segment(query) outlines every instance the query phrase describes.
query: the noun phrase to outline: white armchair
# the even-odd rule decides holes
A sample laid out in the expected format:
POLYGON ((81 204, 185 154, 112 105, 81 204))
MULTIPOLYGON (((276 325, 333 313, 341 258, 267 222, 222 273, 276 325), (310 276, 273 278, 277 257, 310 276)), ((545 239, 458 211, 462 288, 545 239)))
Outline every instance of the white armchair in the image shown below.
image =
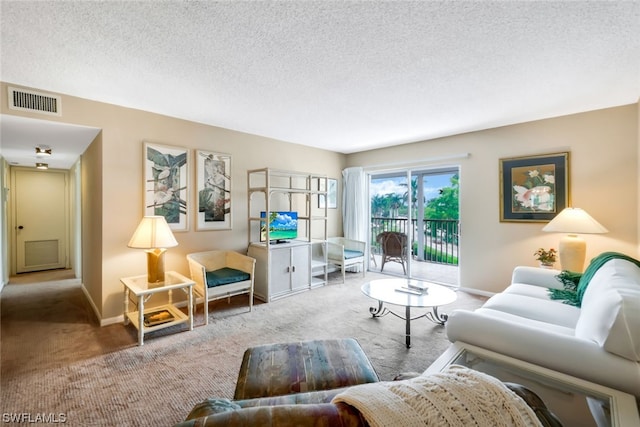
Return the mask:
POLYGON ((365 242, 349 239, 342 237, 332 237, 327 239, 327 258, 328 262, 341 268, 343 283, 345 282, 345 269, 352 266, 361 265, 363 276, 365 275, 365 258, 366 244, 365 242))
POLYGON ((246 293, 249 293, 249 309, 252 310, 253 302, 255 259, 233 251, 217 250, 188 254, 187 259, 189 264, 191 279, 195 282, 194 291, 196 295, 193 306, 194 315, 196 310, 196 300, 198 296, 204 297, 204 307, 205 325, 208 325, 208 302, 246 293))

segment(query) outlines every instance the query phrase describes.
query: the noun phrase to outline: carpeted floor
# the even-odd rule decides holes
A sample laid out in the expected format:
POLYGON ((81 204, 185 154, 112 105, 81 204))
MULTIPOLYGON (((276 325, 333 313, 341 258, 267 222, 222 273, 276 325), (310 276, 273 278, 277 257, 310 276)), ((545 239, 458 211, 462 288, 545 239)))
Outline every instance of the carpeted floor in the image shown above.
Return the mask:
MULTIPOLYGON (((382 380, 390 380, 399 372, 424 371, 448 346, 444 328, 421 318, 412 323, 412 347, 408 350, 404 344, 404 322, 394 316, 372 318, 368 310, 375 302, 361 293, 360 286, 366 280, 388 277, 369 272, 364 280, 360 274, 348 274, 347 284, 341 284, 339 274, 331 275, 330 285, 267 304, 257 302, 252 312, 248 311, 246 296, 234 297, 229 305, 224 301, 210 304, 210 324, 205 328, 201 304, 196 319, 196 328, 191 333, 182 325, 145 335, 145 346, 137 346, 136 329, 121 324, 99 327, 76 279, 55 280, 28 284, 13 280, 1 293, 1 402, 3 414, 27 414, 32 420, 39 415, 65 420, 70 426, 126 426, 171 425, 184 419, 194 404, 208 397, 232 398, 243 352, 247 347, 268 343, 331 338, 353 337, 358 340, 382 380)), ((485 299, 458 291, 458 301, 440 309, 445 313, 455 308, 477 308, 485 299)))

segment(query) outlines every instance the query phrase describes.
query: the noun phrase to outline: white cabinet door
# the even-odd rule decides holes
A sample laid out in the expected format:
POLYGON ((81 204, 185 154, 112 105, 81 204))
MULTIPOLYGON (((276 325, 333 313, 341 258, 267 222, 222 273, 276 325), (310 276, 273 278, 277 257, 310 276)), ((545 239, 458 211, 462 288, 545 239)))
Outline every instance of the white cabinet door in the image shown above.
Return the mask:
POLYGON ((289 248, 284 248, 282 249, 275 249, 271 250, 270 281, 270 297, 272 298, 291 291, 291 252, 289 248))
POLYGON ((291 247, 291 284, 292 290, 308 289, 310 286, 310 245, 291 247))
POLYGON ((290 245, 278 245, 268 250, 263 244, 251 244, 248 251, 248 255, 256 259, 255 286, 255 295, 264 301, 269 302, 295 292, 310 289, 311 246, 307 244, 288 246, 290 245))

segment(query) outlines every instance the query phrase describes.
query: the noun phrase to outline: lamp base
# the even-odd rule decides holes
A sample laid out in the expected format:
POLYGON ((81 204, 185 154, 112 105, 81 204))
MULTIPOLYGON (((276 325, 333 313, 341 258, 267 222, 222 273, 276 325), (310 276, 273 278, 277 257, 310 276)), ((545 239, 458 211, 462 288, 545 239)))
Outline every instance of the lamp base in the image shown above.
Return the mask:
POLYGON ((559 255, 561 267, 562 270, 567 270, 572 272, 581 273, 583 272, 586 253, 586 242, 580 237, 574 234, 565 235, 560 241, 559 250, 559 255))
POLYGON ((148 279, 148 283, 159 283, 165 281, 164 256, 167 249, 157 248, 153 249, 147 250, 147 261, 148 279))

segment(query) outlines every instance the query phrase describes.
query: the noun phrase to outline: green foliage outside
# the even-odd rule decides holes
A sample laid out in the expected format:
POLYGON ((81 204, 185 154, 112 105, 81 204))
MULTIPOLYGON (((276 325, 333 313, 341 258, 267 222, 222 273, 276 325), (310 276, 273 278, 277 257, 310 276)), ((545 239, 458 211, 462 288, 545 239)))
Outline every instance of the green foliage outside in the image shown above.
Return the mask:
POLYGON ((451 186, 443 188, 442 189, 439 197, 429 200, 426 207, 425 206, 424 218, 433 219, 459 219, 459 176, 456 174, 451 177, 451 186))
MULTIPOLYGON (((424 260, 427 261, 446 264, 454 265, 458 265, 458 258, 455 256, 437 251, 430 247, 425 246, 424 251, 424 260)), ((416 254, 418 249, 415 241, 412 246, 412 253, 416 254)))
MULTIPOLYGON (((457 220, 459 217, 459 176, 456 174, 451 177, 451 186, 442 188, 438 197, 428 200, 424 208, 424 219, 442 219, 457 220)), ((409 207, 408 200, 408 190, 404 195, 396 193, 391 193, 384 195, 375 195, 371 200, 371 213, 373 217, 384 217, 388 218, 407 217, 409 207)), ((417 205, 417 178, 413 178, 411 182, 411 190, 412 196, 411 207, 414 211, 413 218, 417 217, 415 210, 417 205)))
MULTIPOLYGON (((415 176, 411 182, 411 189, 412 199, 409 205, 408 200, 409 190, 403 194, 391 193, 384 195, 376 195, 371 198, 371 215, 375 218, 407 218, 409 206, 413 210, 412 217, 417 218, 417 208, 418 180, 415 176)), ((450 186, 441 188, 439 196, 427 201, 424 206, 423 219, 428 220, 442 220, 457 221, 459 217, 459 177, 457 173, 450 178, 450 186)), ((438 240, 446 244, 458 245, 458 224, 449 222, 438 223, 434 221, 425 232, 434 240, 438 240)), ((443 253, 425 245, 424 252, 424 260, 453 265, 458 265, 458 258, 450 254, 443 253)), ((412 253, 417 254, 417 244, 415 241, 412 246, 412 253)))

